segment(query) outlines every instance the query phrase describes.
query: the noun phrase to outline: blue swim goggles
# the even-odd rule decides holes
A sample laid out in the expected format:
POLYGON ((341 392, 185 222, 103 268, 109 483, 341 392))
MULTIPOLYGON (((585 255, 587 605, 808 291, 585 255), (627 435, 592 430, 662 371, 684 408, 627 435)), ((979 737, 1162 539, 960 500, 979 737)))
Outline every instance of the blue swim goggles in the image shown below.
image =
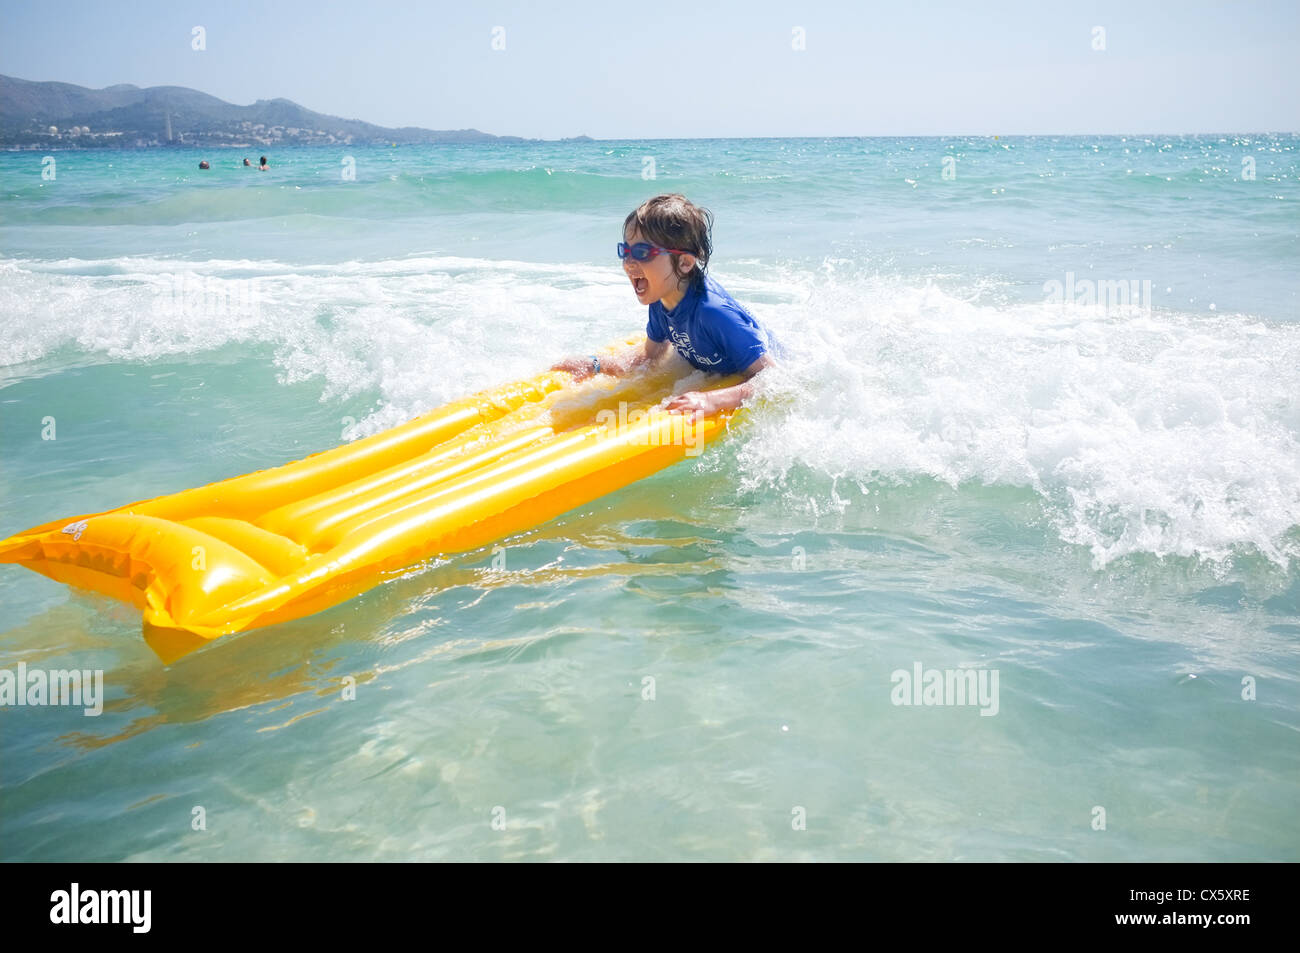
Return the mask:
POLYGON ((653 259, 662 253, 685 254, 693 254, 684 250, 663 248, 648 242, 641 242, 631 245, 625 242, 620 242, 617 246, 618 259, 623 260, 629 256, 639 262, 645 262, 653 259))

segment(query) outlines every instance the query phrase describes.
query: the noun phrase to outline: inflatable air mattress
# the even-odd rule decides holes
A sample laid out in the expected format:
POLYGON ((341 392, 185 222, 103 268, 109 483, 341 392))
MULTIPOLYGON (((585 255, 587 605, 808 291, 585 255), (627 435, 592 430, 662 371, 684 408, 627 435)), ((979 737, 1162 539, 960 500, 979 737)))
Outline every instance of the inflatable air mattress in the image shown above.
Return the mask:
MULTIPOLYGON (((337 604, 428 558, 473 550, 532 527, 695 454, 727 427, 736 411, 691 420, 656 406, 673 391, 673 373, 661 371, 616 379, 601 375, 578 383, 566 372, 553 372, 496 387, 447 404, 391 430, 281 466, 103 512, 60 518, 0 541, 0 562, 18 563, 58 581, 128 601, 142 609, 145 638, 166 663, 222 635, 304 616, 337 604)), ((738 382, 731 377, 711 382, 711 389, 738 382)))

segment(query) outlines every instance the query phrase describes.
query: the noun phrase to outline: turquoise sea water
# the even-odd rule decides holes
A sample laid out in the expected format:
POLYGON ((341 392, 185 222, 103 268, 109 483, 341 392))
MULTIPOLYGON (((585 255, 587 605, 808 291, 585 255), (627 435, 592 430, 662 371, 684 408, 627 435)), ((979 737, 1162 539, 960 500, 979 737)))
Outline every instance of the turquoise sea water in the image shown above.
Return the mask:
POLYGON ((36 153, 0 153, 0 534, 275 465, 399 423, 435 405, 643 329, 645 320, 612 253, 624 214, 656 191, 681 191, 716 212, 714 275, 780 337, 789 354, 742 427, 704 454, 508 541, 499 566, 488 549, 438 561, 313 618, 227 637, 167 668, 142 642, 137 611, 0 565, 0 667, 103 669, 107 702, 99 718, 60 707, 0 707, 0 859, 463 859, 1300 860, 1300 222, 1300 136, 1230 135, 1208 137, 661 141, 275 151, 269 174, 241 168, 242 155, 185 151, 55 152, 52 179, 36 153), (895 674, 921 669, 997 671, 997 706, 898 705, 895 674))

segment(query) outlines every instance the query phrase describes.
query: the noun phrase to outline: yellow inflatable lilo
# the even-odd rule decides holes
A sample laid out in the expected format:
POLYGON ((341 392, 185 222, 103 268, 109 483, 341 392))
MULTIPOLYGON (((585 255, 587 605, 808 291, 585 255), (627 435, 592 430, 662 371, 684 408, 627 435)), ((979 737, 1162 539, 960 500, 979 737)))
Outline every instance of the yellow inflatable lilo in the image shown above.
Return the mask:
MULTIPOLYGON (((576 384, 567 372, 559 371, 490 389, 442 406, 391 430, 275 468, 98 513, 57 519, 0 541, 0 562, 20 563, 55 580, 131 602, 142 609, 146 640, 167 663, 222 635, 292 619, 325 609, 373 587, 388 575, 431 557, 475 549, 536 525, 699 452, 739 411, 692 419, 656 408, 675 383, 669 371, 617 379, 598 376, 576 384)), ((739 382, 735 375, 712 384, 716 388, 739 382)))

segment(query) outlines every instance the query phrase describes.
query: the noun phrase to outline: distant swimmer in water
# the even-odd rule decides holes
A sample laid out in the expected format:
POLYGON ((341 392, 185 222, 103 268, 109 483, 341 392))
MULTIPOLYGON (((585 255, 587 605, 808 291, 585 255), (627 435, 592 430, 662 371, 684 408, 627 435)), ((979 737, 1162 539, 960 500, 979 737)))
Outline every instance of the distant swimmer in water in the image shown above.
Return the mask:
POLYGON ((251 167, 252 165, 250 159, 244 157, 243 162, 244 167, 251 167))
POLYGON ((263 156, 260 159, 259 171, 268 171, 269 169, 267 157, 263 156))
POLYGON ((199 170, 206 170, 210 169, 209 162, 205 160, 201 160, 199 164, 199 170))

